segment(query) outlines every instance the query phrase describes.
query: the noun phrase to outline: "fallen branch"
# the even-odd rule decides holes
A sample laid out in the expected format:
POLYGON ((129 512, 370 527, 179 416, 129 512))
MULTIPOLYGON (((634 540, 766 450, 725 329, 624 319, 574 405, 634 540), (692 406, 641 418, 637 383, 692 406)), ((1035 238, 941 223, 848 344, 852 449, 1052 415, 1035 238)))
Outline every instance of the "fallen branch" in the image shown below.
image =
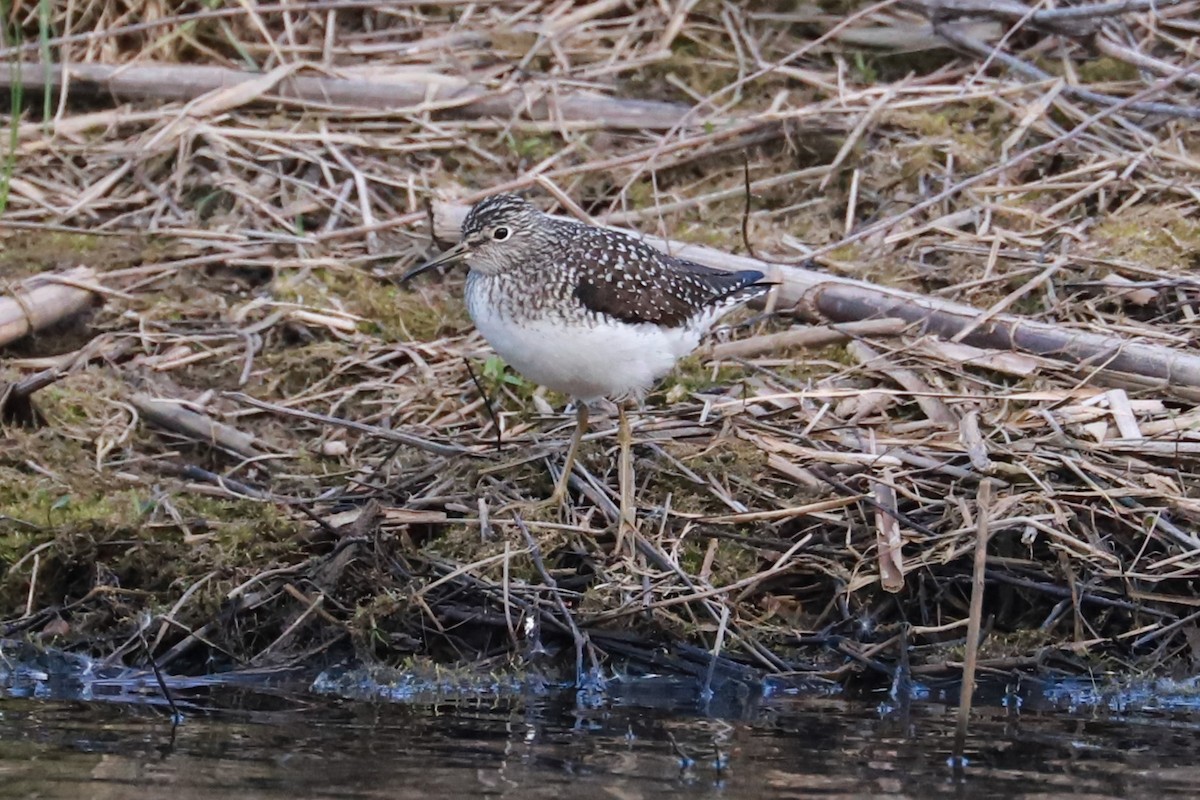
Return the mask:
POLYGON ((854 286, 839 281, 816 285, 802 301, 802 309, 821 319, 845 321, 882 317, 905 319, 920 332, 951 340, 968 331, 959 341, 977 347, 1028 353, 1053 359, 1098 372, 1126 373, 1154 380, 1163 389, 1178 390, 1185 387, 1200 387, 1200 355, 1157 345, 1141 343, 1122 337, 1085 331, 1009 315, 996 315, 984 324, 975 326, 976 319, 985 312, 972 307, 868 285, 854 286))
POLYGON ((28 427, 39 427, 46 421, 33 404, 31 398, 34 393, 55 383, 67 374, 65 369, 52 367, 12 383, 0 385, 0 423, 15 423, 28 427))
POLYGON ((900 4, 918 10, 937 21, 963 16, 982 16, 1013 23, 1027 21, 1031 26, 1071 36, 1085 36, 1094 33, 1101 24, 1103 18, 1139 12, 1158 10, 1182 4, 1185 0, 1121 0, 1117 2, 1086 4, 1049 9, 1035 8, 1017 0, 905 0, 900 4))
POLYGON ((731 358, 745 358, 789 348, 813 348, 842 343, 858 337, 895 336, 905 332, 908 323, 897 319, 872 319, 836 325, 800 327, 796 329, 718 344, 702 351, 702 355, 716 359, 731 358))
MULTIPOLYGON (((1124 45, 1107 36, 1097 36, 1094 40, 1097 50, 1104 55, 1130 64, 1140 69, 1148 70, 1163 76, 1170 76, 1178 72, 1178 67, 1165 61, 1147 55, 1124 45)), ((1200 89, 1200 76, 1188 75, 1180 78, 1180 83, 1195 89, 1200 89)))
POLYGON ((179 401, 138 394, 131 397, 130 402, 144 418, 158 426, 211 445, 245 458, 259 458, 266 454, 259 447, 255 437, 186 407, 179 401))
POLYGON ((33 332, 44 329, 66 320, 88 308, 96 298, 96 294, 80 285, 94 278, 96 272, 86 267, 78 267, 62 273, 38 275, 25 281, 9 296, 0 298, 0 347, 7 345, 33 332))
MULTIPOLYGON (((934 29, 937 34, 955 47, 985 59, 997 61, 1010 70, 1035 82, 1051 82, 1055 78, 1050 73, 974 38, 953 26, 935 24, 934 29)), ((1134 112, 1200 120, 1200 109, 1194 106, 1144 101, 1131 101, 1085 88, 1068 84, 1062 88, 1063 94, 1083 102, 1115 108, 1122 107, 1134 112)), ((1168 74, 1182 83, 1190 79, 1189 73, 1178 70, 1168 74)))
POLYGON ((354 431, 442 456, 474 455, 474 451, 459 445, 435 442, 410 434, 322 414, 314 413, 262 401, 240 392, 225 392, 224 395, 237 402, 276 414, 334 426, 354 431))
POLYGON ((342 77, 299 76, 291 68, 264 82, 264 74, 212 66, 141 63, 120 65, 85 63, 64 65, 29 62, 18 64, 0 64, 0 86, 22 85, 25 91, 43 91, 43 87, 80 86, 106 91, 117 97, 136 100, 193 101, 205 95, 238 96, 239 105, 263 99, 270 101, 284 100, 393 113, 444 110, 471 117, 511 117, 523 115, 536 120, 604 128, 668 130, 680 124, 691 109, 686 105, 656 101, 615 98, 592 92, 562 90, 552 81, 528 81, 516 89, 495 91, 469 79, 425 70, 344 69, 342 77))
MULTIPOLYGON (((732 254, 704 246, 687 244, 624 230, 663 251, 721 270, 759 269, 776 282, 779 307, 793 306, 811 319, 840 323, 870 320, 903 320, 915 334, 933 334, 948 340, 961 336, 960 343, 986 349, 1021 352, 1041 356, 1096 371, 1098 376, 1107 373, 1123 373, 1153 380, 1158 388, 1189 397, 1200 397, 1200 354, 1003 314, 992 315, 983 325, 976 322, 986 311, 967 305, 792 266, 732 254)), ((468 206, 434 202, 434 234, 440 240, 457 241, 468 206)))

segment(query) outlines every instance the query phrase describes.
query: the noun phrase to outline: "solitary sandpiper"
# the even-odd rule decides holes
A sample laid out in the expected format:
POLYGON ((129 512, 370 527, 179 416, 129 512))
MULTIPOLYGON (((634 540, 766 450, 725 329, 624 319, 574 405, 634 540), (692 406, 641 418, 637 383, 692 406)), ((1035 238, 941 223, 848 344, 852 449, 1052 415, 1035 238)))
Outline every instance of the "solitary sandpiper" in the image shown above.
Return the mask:
POLYGON ((633 525, 629 424, 622 401, 638 400, 692 350, 719 317, 770 288, 760 271, 724 272, 668 255, 624 233, 546 215, 520 196, 498 193, 474 204, 462 224, 462 241, 439 256, 405 274, 404 280, 442 264, 464 258, 469 267, 465 296, 469 313, 484 338, 509 365, 531 380, 576 399, 577 425, 551 502, 564 500, 578 447, 587 426, 588 402, 605 397, 619 402, 621 523, 633 525))

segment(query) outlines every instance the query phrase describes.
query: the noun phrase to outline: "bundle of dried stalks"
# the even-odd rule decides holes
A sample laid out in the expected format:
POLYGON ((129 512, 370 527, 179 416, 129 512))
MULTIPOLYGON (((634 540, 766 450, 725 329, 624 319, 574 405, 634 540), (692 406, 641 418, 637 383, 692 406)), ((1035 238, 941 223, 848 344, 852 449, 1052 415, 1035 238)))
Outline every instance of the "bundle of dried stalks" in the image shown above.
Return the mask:
POLYGON ((534 636, 567 648, 582 671, 607 656, 712 680, 794 670, 834 676, 954 673, 966 638, 973 578, 982 578, 976 670, 1189 669, 1200 630, 1200 413, 1194 390, 1200 303, 1195 39, 1200 1, 1095 6, 880 2, 846 15, 750 10, 734 4, 252 2, 163 16, 132 2, 58 4, 40 41, 37 9, 18 6, 0 80, 18 87, 2 196, 5 298, 24 276, 87 264, 98 277, 46 285, 109 295, 86 330, 29 334, 4 348, 0 379, 35 409, 9 415, 0 454, 0 522, 7 626, 132 660, 142 659, 140 611, 154 615, 148 646, 164 668, 301 662, 335 648, 390 662, 418 655, 497 667, 528 651, 534 636), (504 370, 472 331, 459 300, 461 275, 411 289, 386 279, 429 252, 431 229, 449 239, 464 205, 497 189, 533 189, 544 208, 635 229, 689 255, 764 260, 792 288, 685 365, 650 398, 635 427, 640 528, 628 551, 614 552, 614 426, 600 423, 587 440, 562 514, 527 509, 552 486, 570 424, 558 399, 504 370), (808 312, 815 329, 792 330, 795 312, 808 312))

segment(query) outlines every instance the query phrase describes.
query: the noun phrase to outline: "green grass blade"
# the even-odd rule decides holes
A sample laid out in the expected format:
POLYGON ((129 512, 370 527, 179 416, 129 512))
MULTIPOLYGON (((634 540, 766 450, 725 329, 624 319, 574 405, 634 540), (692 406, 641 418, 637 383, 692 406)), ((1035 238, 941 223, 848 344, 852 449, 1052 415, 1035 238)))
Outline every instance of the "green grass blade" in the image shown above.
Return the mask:
MULTIPOLYGON (((0 216, 6 211, 10 190, 11 181, 15 166, 16 155, 19 138, 19 126, 23 101, 23 85, 20 72, 20 59, 19 52, 14 52, 11 61, 14 72, 14 80, 11 89, 8 146, 0 166, 0 216)), ((0 0, 0 41, 0 46, 9 47, 10 43, 19 41, 19 32, 14 28, 10 31, 8 24, 10 9, 8 0, 0 0)))
POLYGON ((38 20, 39 26, 39 50, 44 70, 43 97, 43 132, 49 133, 53 106, 51 88, 50 67, 52 63, 52 55, 50 46, 52 13, 51 0, 40 0, 38 20))

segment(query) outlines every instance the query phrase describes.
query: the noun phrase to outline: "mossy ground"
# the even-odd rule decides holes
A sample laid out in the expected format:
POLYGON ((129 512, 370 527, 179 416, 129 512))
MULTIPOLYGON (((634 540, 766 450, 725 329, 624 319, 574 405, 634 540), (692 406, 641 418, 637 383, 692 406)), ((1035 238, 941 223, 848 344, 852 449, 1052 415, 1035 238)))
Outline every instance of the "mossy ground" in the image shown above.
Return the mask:
MULTIPOLYGON (((422 642, 411 635, 426 614, 419 582, 385 566, 399 547, 437 555, 432 563, 490 563, 473 573, 482 579, 537 584, 542 579, 526 553, 497 561, 526 543, 511 526, 483 540, 478 526, 450 524, 372 542, 348 566, 327 555, 329 545, 313 538, 311 519, 284 504, 212 496, 185 489, 174 473, 156 474, 155 458, 183 458, 205 468, 227 473, 236 462, 203 446, 136 423, 126 402, 132 389, 163 384, 135 360, 75 371, 37 394, 37 406, 46 423, 36 429, 10 427, 0 451, 0 524, 4 530, 0 603, 13 611, 28 608, 47 639, 68 645, 84 639, 95 653, 122 646, 145 612, 168 615, 186 594, 188 603, 171 618, 186 631, 231 611, 230 592, 259 575, 277 570, 309 576, 299 594, 336 590, 340 624, 324 630, 310 623, 288 644, 291 654, 343 640, 371 659, 399 664, 423 651, 451 661, 470 646, 497 646, 488 636, 422 642), (328 567, 333 583, 314 582, 313 564, 328 567)), ((320 386, 330 390, 362 389, 361 359, 384 343, 460 339, 471 330, 454 283, 411 291, 350 270, 314 270, 300 280, 290 272, 263 283, 261 277, 214 269, 159 286, 157 298, 135 297, 129 306, 154 324, 191 326, 230 319, 265 286, 282 302, 345 312, 365 320, 345 336, 310 330, 304 338, 277 335, 260 351, 248 385, 238 384, 242 363, 238 357, 207 359, 163 377, 186 391, 245 389, 284 400, 320 386)), ((726 515, 731 509, 708 486, 717 482, 736 496, 741 487, 769 487, 777 502, 804 503, 812 493, 772 476, 762 450, 736 436, 722 435, 705 442, 668 442, 668 453, 686 472, 644 450, 637 460, 640 502, 690 515, 726 515)), ((1115 257, 1171 271, 1195 256, 1195 225, 1177 212, 1142 208, 1136 217, 1109 220, 1095 229, 1095 242, 1115 257)), ((600 614, 629 601, 628 588, 594 579, 571 536, 551 532, 563 520, 557 509, 530 507, 525 520, 539 530, 538 545, 580 583, 572 605, 580 614, 600 614)), ((553 485, 543 461, 510 444, 495 460, 443 473, 454 480, 456 497, 469 509, 473 493, 490 491, 500 480, 511 498, 545 496, 553 485)), ((762 551, 697 530, 682 536, 671 551, 680 568, 718 585, 737 584, 764 569, 762 551)), ((304 608, 274 587, 266 603, 242 612, 243 635, 217 637, 220 657, 233 665, 282 637, 304 608)), ((656 389, 648 405, 651 422, 657 410, 709 392, 730 394, 749 375, 743 368, 690 356, 656 389)), ((536 388, 491 358, 474 362, 493 411, 537 428, 539 418, 530 401, 536 388)), ((274 470, 284 486, 315 489, 348 474, 344 463, 317 454, 317 442, 294 445, 274 470)), ((855 364, 841 345, 797 353, 777 374, 802 384, 855 364)), ((55 247, 37 259, 25 248, 20 262, 29 273, 58 268, 107 240, 68 240, 71 258, 55 247)), ((798 625, 819 610, 769 593, 760 605, 764 620, 798 625)), ((1047 644, 1018 630, 991 638, 983 657, 1004 660, 1047 644)), ((658 636, 712 636, 713 621, 685 613, 658 619, 658 636)), ((605 481, 612 480, 615 452, 611 443, 591 442, 580 453, 584 466, 605 481)), ((389 390, 378 388, 339 401, 339 413, 352 418, 377 413, 389 390)), ((278 419, 245 417, 238 425, 276 443, 290 439, 278 419)), ((51 337, 34 337, 13 350, 26 358, 61 349, 51 337)), ((82 329, 92 332, 121 325, 112 306, 95 311, 82 329)), ((126 241, 119 264, 132 267, 159 253, 157 246, 139 255, 126 241)), ((976 265, 953 256, 943 273, 964 280, 976 265)), ((920 410, 912 403, 895 406, 894 419, 920 421, 920 410)), ((770 526, 748 526, 747 539, 779 537, 770 526)), ((1022 284, 1019 275, 990 289, 996 297, 1022 284)), ((560 409, 567 399, 542 392, 542 403, 560 409)), ((391 468, 421 470, 425 463, 401 460, 391 468)), ((546 451, 551 464, 562 457, 562 447, 546 451)))

